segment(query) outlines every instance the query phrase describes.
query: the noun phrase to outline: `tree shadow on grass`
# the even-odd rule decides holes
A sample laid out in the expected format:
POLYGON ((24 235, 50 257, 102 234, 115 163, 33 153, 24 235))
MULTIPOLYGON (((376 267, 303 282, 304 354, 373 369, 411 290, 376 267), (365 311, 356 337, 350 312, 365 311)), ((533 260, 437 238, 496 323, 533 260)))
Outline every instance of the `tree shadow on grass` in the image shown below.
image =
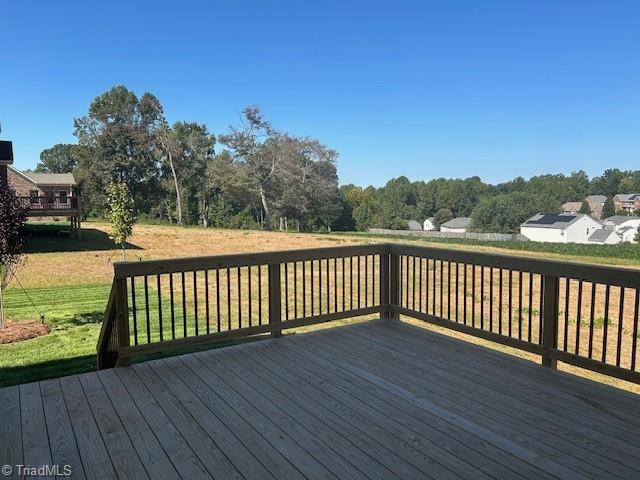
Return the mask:
POLYGON ((96 355, 84 355, 70 358, 38 363, 26 366, 0 368, 0 387, 39 381, 47 379, 60 377, 92 371, 96 369, 96 355))
MULTIPOLYGON (((114 243, 104 231, 92 228, 82 228, 82 239, 72 237, 68 226, 62 224, 58 225, 54 224, 28 224, 25 226, 26 234, 26 253, 45 253, 64 252, 87 251, 104 251, 117 249, 121 248, 114 243)), ((141 250, 141 247, 127 243, 126 248, 130 250, 141 250)))

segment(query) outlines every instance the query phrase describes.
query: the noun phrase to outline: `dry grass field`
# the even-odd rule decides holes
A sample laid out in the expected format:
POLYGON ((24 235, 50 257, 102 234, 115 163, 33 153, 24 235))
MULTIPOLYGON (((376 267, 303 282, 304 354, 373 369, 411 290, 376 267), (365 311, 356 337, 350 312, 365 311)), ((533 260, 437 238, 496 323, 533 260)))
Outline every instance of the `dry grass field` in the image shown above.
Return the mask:
MULTIPOLYGON (((53 329, 49 335, 17 344, 0 346, 0 380, 0 385, 74 373, 95 368, 95 345, 113 271, 113 262, 121 260, 121 254, 108 238, 109 228, 101 223, 88 223, 82 240, 49 236, 39 236, 32 239, 26 261, 18 273, 20 284, 26 290, 26 294, 14 283, 8 294, 8 313, 12 320, 33 320, 35 315, 32 303, 45 314, 45 320, 53 329)), ((127 261, 165 258, 268 251, 393 241, 457 249, 473 249, 482 251, 639 267, 630 260, 588 258, 506 250, 497 247, 446 245, 426 242, 420 239, 382 239, 366 236, 341 234, 333 235, 190 228, 171 226, 137 225, 127 251, 127 261)), ((494 307, 492 316, 503 318, 502 332, 507 333, 509 323, 515 332, 520 327, 527 338, 530 312, 532 316, 532 340, 537 338, 538 297, 534 296, 531 309, 524 304, 523 320, 519 322, 520 312, 515 303, 509 311, 506 301, 494 307)), ((566 344, 570 347, 575 344, 575 335, 579 332, 581 349, 585 349, 589 325, 585 323, 584 309, 579 322, 574 303, 569 301, 566 344)), ((411 323, 539 362, 536 356, 406 318, 411 323)), ((565 365, 559 365, 560 369, 588 377, 639 393, 640 387, 565 365)), ((596 324, 593 347, 597 354, 602 347, 602 292, 596 296, 596 324)), ((475 296, 466 291, 465 300, 478 306, 476 318, 480 315, 481 287, 477 279, 475 296)), ((623 323, 626 336, 632 309, 632 299, 625 297, 623 323)), ((290 293, 288 302, 301 308, 303 300, 299 292, 296 298, 290 293)), ((622 365, 629 364, 629 349, 626 343, 622 355, 622 365)), ((330 275, 342 276, 340 264, 329 268, 330 275)), ((589 290, 584 289, 584 307, 588 312, 590 299, 589 290)), ((485 308, 483 314, 488 320, 488 289, 484 292, 485 308)), ((321 327, 305 327, 297 332, 334 326, 340 322, 333 322, 321 327)), ((614 342, 618 325, 614 322, 608 325, 614 342)), ((613 304, 618 305, 619 292, 614 289, 611 293, 613 304)), ((577 295, 577 285, 570 284, 570 299, 577 295)), ((372 282, 377 265, 372 264, 369 274, 372 282)), ((221 313, 236 318, 237 310, 221 313)), ((165 299, 168 293, 164 284, 160 296, 165 299)), ((560 343, 564 344, 564 328, 561 328, 560 343)), ((246 299, 242 306, 247 322, 246 299)), ((559 303, 564 308, 564 289, 559 303)), ((151 295, 154 299, 158 292, 151 287, 151 295)), ((234 286, 237 280, 232 275, 230 282, 234 286)), ((350 289, 348 277, 343 287, 350 289)), ((610 317, 615 318, 617 311, 611 310, 610 317)), ((525 277, 524 290, 526 299, 527 283, 525 277)), ((186 308, 193 308, 189 300, 186 308)))

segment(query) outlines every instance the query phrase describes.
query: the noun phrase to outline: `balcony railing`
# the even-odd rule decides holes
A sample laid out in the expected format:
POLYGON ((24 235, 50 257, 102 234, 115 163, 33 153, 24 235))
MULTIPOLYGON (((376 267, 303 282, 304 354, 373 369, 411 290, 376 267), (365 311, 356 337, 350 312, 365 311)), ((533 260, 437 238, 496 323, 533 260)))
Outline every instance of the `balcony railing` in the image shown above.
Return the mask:
POLYGON ((45 215, 49 215, 58 213, 63 214, 78 211, 78 196, 64 198, 56 197, 19 197, 19 200, 22 207, 27 209, 27 213, 34 215, 40 214, 45 215))
POLYGON ((623 379, 640 383, 637 354, 639 310, 640 272, 629 269, 395 244, 377 244, 290 251, 122 263, 114 264, 115 277, 98 345, 98 368, 127 365, 134 356, 199 346, 211 342, 268 333, 278 337, 284 329, 373 314, 389 317, 404 315, 540 355, 544 366, 554 367, 560 361, 623 379))

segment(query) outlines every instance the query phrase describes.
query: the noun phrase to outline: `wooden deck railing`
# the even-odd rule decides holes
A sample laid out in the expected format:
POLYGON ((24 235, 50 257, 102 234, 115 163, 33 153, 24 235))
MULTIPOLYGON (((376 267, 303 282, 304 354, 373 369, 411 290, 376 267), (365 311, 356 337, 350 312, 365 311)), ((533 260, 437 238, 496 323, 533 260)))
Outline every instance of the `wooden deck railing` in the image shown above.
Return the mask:
POLYGON ((98 347, 98 368, 126 365, 136 355, 167 351, 180 347, 194 347, 214 341, 268 333, 278 337, 283 329, 372 314, 394 317, 404 315, 541 355, 543 365, 553 367, 560 361, 634 382, 640 382, 637 354, 640 280, 640 271, 547 260, 393 244, 378 244, 290 251, 124 263, 115 263, 115 278, 98 347))
POLYGON ((27 197, 19 197, 19 199, 21 206, 27 209, 28 214, 35 215, 49 216, 58 214, 62 216, 79 211, 79 196, 68 197, 64 199, 57 197, 27 197))

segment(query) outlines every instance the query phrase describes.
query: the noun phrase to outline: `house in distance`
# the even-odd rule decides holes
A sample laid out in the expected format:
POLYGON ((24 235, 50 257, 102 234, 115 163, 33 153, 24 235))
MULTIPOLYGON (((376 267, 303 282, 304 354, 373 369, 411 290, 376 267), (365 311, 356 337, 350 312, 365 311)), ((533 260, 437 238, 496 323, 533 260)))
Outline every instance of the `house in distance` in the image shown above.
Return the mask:
POLYGON ((520 233, 532 241, 556 243, 589 243, 589 238, 595 231, 603 228, 601 223, 586 214, 560 214, 538 213, 529 219, 520 226, 520 233))

